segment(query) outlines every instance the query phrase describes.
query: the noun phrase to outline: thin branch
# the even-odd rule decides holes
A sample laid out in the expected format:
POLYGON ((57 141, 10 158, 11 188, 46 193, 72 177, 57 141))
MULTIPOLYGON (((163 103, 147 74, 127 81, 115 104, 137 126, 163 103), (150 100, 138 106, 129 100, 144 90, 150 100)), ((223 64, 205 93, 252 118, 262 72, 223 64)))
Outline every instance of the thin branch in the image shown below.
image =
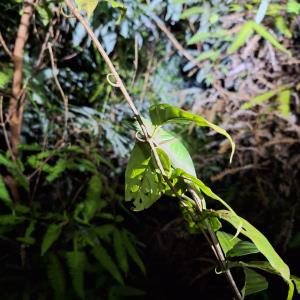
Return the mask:
POLYGON ((49 41, 48 46, 48 48, 50 57, 52 72, 55 83, 60 93, 64 103, 64 138, 66 137, 68 126, 68 113, 69 115, 68 106, 68 99, 63 90, 61 86, 57 77, 57 69, 54 61, 54 57, 51 44, 49 41))
MULTIPOLYGON (((215 233, 211 226, 210 222, 206 219, 204 221, 208 231, 210 238, 210 240, 215 251, 214 252, 216 256, 218 261, 219 261, 228 281, 236 298, 236 299, 241 300, 243 299, 241 295, 233 277, 230 270, 229 270, 227 266, 226 259, 220 245, 215 233)), ((203 211, 203 206, 202 201, 199 196, 197 192, 191 188, 190 192, 192 196, 196 203, 198 209, 201 214, 203 211)))
POLYGON ((198 68, 202 68, 204 66, 198 61, 185 49, 171 32, 165 25, 163 21, 158 17, 156 15, 149 11, 144 9, 144 10, 149 17, 153 20, 160 29, 163 33, 164 32, 167 37, 178 51, 180 53, 189 61, 196 65, 198 68))
POLYGON ((99 41, 85 19, 80 13, 80 12, 73 4, 71 0, 65 0, 65 3, 70 10, 73 14, 83 26, 94 43, 97 49, 106 63, 115 79, 116 83, 113 85, 120 89, 125 99, 132 111, 143 132, 146 141, 149 145, 153 154, 155 162, 162 175, 164 179, 170 187, 176 196, 180 199, 180 197, 178 193, 170 181, 159 158, 156 148, 149 132, 148 131, 146 126, 142 120, 141 116, 135 105, 124 84, 121 78, 115 68, 112 62, 99 41))
POLYGON ((23 14, 22 14, 13 53, 14 69, 12 89, 12 96, 9 102, 9 114, 11 117, 10 121, 11 141, 13 152, 16 157, 17 155, 17 147, 20 141, 21 126, 23 117, 24 103, 20 104, 20 95, 22 91, 23 67, 23 55, 24 49, 28 36, 28 31, 30 23, 31 18, 33 13, 34 0, 25 0, 23 7, 23 14))
POLYGON ((10 56, 11 59, 13 59, 13 55, 9 48, 8 47, 0 31, 0 43, 4 49, 7 55, 10 56))

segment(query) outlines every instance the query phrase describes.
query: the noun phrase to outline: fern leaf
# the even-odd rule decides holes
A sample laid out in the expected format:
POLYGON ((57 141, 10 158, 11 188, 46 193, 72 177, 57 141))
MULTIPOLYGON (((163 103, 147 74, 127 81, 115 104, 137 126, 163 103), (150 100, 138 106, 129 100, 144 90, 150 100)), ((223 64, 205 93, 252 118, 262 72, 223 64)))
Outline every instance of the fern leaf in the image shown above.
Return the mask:
POLYGON ((143 262, 140 257, 135 247, 130 239, 126 230, 122 230, 122 236, 124 244, 128 254, 140 269, 145 275, 146 272, 145 267, 143 262))
POLYGON ((54 298, 56 300, 62 300, 66 299, 65 295, 66 291, 66 284, 65 273, 62 265, 59 259, 54 253, 49 256, 49 260, 47 268, 47 273, 48 279, 53 290, 54 298))
POLYGON ((93 253, 95 257, 106 271, 108 271, 112 276, 114 278, 121 284, 124 285, 124 282, 122 277, 120 273, 118 268, 105 248, 100 244, 93 248, 93 253))
POLYGON ((84 252, 75 251, 71 251, 66 253, 66 262, 69 269, 69 271, 71 278, 73 287, 77 295, 80 299, 84 299, 84 272, 86 261, 86 257, 84 252))

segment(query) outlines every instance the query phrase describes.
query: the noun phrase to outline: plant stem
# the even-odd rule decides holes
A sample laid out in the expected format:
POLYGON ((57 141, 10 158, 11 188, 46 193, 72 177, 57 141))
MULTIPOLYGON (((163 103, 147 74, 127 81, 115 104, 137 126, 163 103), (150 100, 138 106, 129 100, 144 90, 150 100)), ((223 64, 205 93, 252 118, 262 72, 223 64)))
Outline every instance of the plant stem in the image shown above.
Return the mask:
MULTIPOLYGON (((204 221, 208 231, 210 238, 208 241, 211 242, 211 245, 214 250, 214 253, 221 266, 229 284, 237 300, 241 300, 243 299, 241 295, 234 279, 231 272, 227 267, 226 259, 223 252, 216 235, 210 224, 209 220, 205 219, 204 221)), ((193 189, 190 189, 190 192, 195 202, 200 213, 204 212, 203 211, 203 208, 202 201, 199 196, 197 192, 193 189)))
POLYGON ((22 14, 14 47, 13 55, 14 67, 13 81, 12 88, 12 97, 10 98, 9 105, 10 128, 11 136, 11 142, 13 154, 16 158, 17 154, 17 146, 19 145, 24 106, 24 101, 22 101, 22 89, 23 55, 24 49, 28 36, 28 30, 33 12, 34 0, 25 0, 23 7, 23 14, 22 14))
MULTIPOLYGON (((181 199, 181 197, 170 181, 166 174, 155 147, 147 128, 142 120, 141 116, 135 105, 124 84, 113 64, 106 52, 85 19, 80 13, 78 9, 73 5, 72 0, 65 0, 65 3, 72 13, 78 20, 83 26, 94 43, 97 49, 110 69, 111 73, 114 77, 117 83, 112 85, 119 87, 124 97, 131 109, 143 132, 145 138, 147 142, 150 146, 154 156, 157 165, 162 175, 167 183, 175 194, 178 199, 181 199)), ((237 300, 242 300, 241 296, 233 278, 230 271, 226 267, 226 261, 224 255, 216 237, 211 227, 207 227, 210 228, 209 232, 215 250, 214 252, 224 271, 237 300)), ((193 197, 196 196, 195 201, 199 200, 201 201, 196 192, 192 193, 193 197)), ((202 205, 201 208, 200 212, 202 212, 202 205)))

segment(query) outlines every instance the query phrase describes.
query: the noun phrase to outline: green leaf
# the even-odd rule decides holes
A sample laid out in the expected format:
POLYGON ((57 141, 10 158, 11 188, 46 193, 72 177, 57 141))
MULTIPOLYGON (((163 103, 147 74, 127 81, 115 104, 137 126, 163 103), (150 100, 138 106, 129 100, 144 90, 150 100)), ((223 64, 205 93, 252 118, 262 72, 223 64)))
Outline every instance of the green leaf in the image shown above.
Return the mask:
MULTIPOLYGON (((160 148, 156 148, 157 153, 159 158, 166 173, 167 174, 169 174, 171 171, 171 162, 168 155, 167 154, 164 150, 160 148)), ((153 159, 154 161, 154 158, 153 159)))
POLYGON ((276 40, 276 38, 268 32, 266 28, 260 24, 258 24, 252 21, 248 21, 251 22, 252 22, 252 26, 254 30, 266 40, 268 41, 275 47, 279 50, 286 53, 290 56, 291 56, 291 52, 288 50, 276 40))
POLYGON ((228 49, 226 53, 231 54, 237 51, 243 46, 245 45, 245 44, 253 33, 253 21, 247 21, 249 22, 245 22, 240 30, 237 35, 235 39, 228 49))
POLYGON ((227 37, 226 36, 227 31, 225 30, 219 30, 215 32, 210 32, 202 31, 198 32, 191 37, 188 41, 187 44, 190 45, 205 41, 209 39, 215 38, 215 39, 227 37))
POLYGON ((108 300, 118 300, 123 298, 124 297, 144 296, 145 294, 145 292, 139 289, 134 288, 129 286, 111 286, 109 290, 108 300))
POLYGON ((133 200, 133 203, 136 211, 140 211, 149 207, 160 198, 161 194, 161 187, 160 189, 161 181, 156 172, 153 164, 151 158, 151 152, 149 146, 145 143, 137 142, 133 149, 128 163, 126 168, 125 177, 125 201, 129 201, 133 200))
POLYGON ((87 191, 86 199, 84 203, 83 212, 82 210, 84 220, 87 222, 91 220, 94 217, 99 205, 102 188, 102 184, 101 177, 99 174, 94 174, 89 181, 87 191))
POLYGON ((98 2, 98 0, 76 0, 76 3, 78 7, 80 10, 84 10, 86 12, 87 18, 90 18, 92 15, 97 6, 98 2))
POLYGON ((168 104, 161 104, 150 107, 149 112, 153 125, 162 125, 166 123, 171 123, 178 122, 176 123, 188 122, 192 122, 196 125, 203 127, 208 127, 212 129, 218 133, 226 137, 229 141, 231 145, 232 149, 230 160, 231 162, 235 149, 235 144, 230 136, 227 131, 216 125, 208 121, 204 118, 200 116, 190 113, 178 108, 172 106, 168 104))
POLYGON ((121 284, 124 285, 124 282, 122 277, 120 273, 118 268, 111 257, 108 253, 106 249, 100 244, 94 247, 92 252, 94 256, 106 271, 107 271, 111 274, 113 278, 121 284))
POLYGON ((56 225, 58 224, 50 224, 48 227, 43 239, 41 246, 41 256, 43 256, 53 244, 59 237, 61 233, 63 225, 62 224, 56 225))
POLYGON ((289 0, 287 4, 287 12, 297 14, 297 15, 300 14, 300 3, 297 2, 299 1, 293 0, 289 0))
POLYGON ((55 300, 62 300, 66 299, 66 284, 65 273, 62 265, 59 259, 55 254, 51 253, 48 258, 47 270, 47 274, 50 285, 52 288, 55 300))
POLYGON ((229 251, 228 256, 229 257, 234 257, 247 255, 252 254, 260 252, 259 251, 256 246, 252 242, 246 241, 240 241, 229 251))
POLYGON ((68 161, 64 159, 59 159, 53 168, 52 166, 50 170, 49 168, 49 173, 50 173, 46 178, 46 179, 48 182, 52 182, 56 179, 59 178, 66 169, 68 165, 68 161))
POLYGON ((40 5, 38 5, 37 4, 36 9, 41 20, 44 26, 47 26, 48 25, 51 18, 51 10, 47 9, 40 5))
POLYGON ((267 289, 268 287, 268 283, 265 277, 254 271, 246 267, 242 269, 244 269, 245 277, 245 284, 242 290, 242 293, 243 297, 260 292, 267 289))
POLYGON ((290 272, 289 268, 274 249, 270 243, 265 236, 246 220, 229 211, 223 210, 219 210, 221 211, 217 211, 219 217, 230 223, 234 227, 239 230, 242 234, 246 236, 254 243, 257 248, 267 259, 270 263, 273 268, 288 282, 290 281, 290 272))
POLYGON ((239 238, 235 237, 232 235, 222 231, 217 231, 216 233, 218 240, 225 255, 226 257, 227 253, 241 240, 239 238))
POLYGON ((203 13, 204 10, 203 7, 199 6, 193 6, 195 7, 191 7, 185 10, 184 11, 181 15, 181 19, 186 19, 193 15, 198 14, 196 15, 203 13))
POLYGON ((290 39, 291 37, 292 39, 292 34, 289 29, 287 25, 286 20, 281 16, 277 16, 275 19, 275 23, 276 27, 279 31, 281 33, 285 36, 290 39))
POLYGON ((284 85, 280 87, 271 91, 269 91, 253 98, 248 102, 243 104, 241 108, 244 109, 248 109, 254 107, 254 106, 262 103, 268 100, 273 97, 277 94, 282 90, 286 88, 286 86, 284 85))
POLYGON ((226 53, 231 54, 235 52, 247 42, 247 41, 253 33, 253 31, 254 31, 268 41, 275 47, 281 51, 286 53, 291 56, 291 54, 289 50, 288 50, 278 42, 274 36, 270 34, 264 26, 253 21, 249 21, 245 22, 238 34, 235 40, 228 49, 226 53))
POLYGON ((220 51, 213 50, 209 50, 209 51, 202 52, 199 56, 197 56, 196 60, 199 61, 201 61, 209 59, 212 61, 215 61, 220 55, 220 51))
POLYGON ((7 67, 5 72, 0 71, 0 87, 1 89, 6 88, 6 87, 11 80, 12 78, 12 74, 13 74, 11 69, 7 67))
POLYGON ((81 299, 85 299, 84 278, 84 271, 86 263, 86 257, 84 252, 74 251, 69 251, 71 252, 66 252, 66 262, 69 269, 70 275, 72 280, 72 284, 75 292, 77 296, 81 299))
POLYGON ((122 232, 122 236, 125 247, 128 254, 136 264, 143 273, 145 274, 146 272, 144 264, 140 257, 138 253, 129 236, 128 235, 127 231, 123 229, 122 232))
MULTIPOLYGON (((158 147, 158 151, 163 150, 166 154, 173 168, 175 169, 179 168, 184 170, 188 173, 192 175, 196 176, 195 168, 191 157, 188 150, 184 145, 179 137, 172 133, 166 131, 161 128, 157 128, 154 133, 152 137, 153 140, 158 147)), ((168 165, 167 158, 163 158, 166 164, 168 165)))
POLYGON ((115 229, 113 233, 113 240, 114 248, 118 264, 121 270, 126 274, 127 274, 128 270, 128 262, 127 255, 125 247, 122 236, 119 230, 115 229))
POLYGON ((13 204, 12 200, 7 190, 3 179, 1 175, 0 176, 0 200, 2 200, 4 204, 11 208, 13 204))
POLYGON ((190 181, 191 182, 195 185, 206 195, 211 198, 220 202, 220 203, 234 214, 235 214, 232 208, 221 198, 217 195, 207 186, 199 179, 198 178, 187 173, 180 169, 176 169, 174 173, 174 176, 181 177, 186 181, 190 181))
POLYGON ((0 225, 3 226, 10 225, 14 225, 22 223, 25 219, 24 217, 18 217, 12 214, 8 214, 6 215, 0 215, 0 225))
POLYGON ((291 91, 289 90, 284 90, 279 93, 277 100, 279 102, 279 106, 278 108, 280 112, 283 116, 288 116, 290 112, 290 103, 291 91))
POLYGON ((291 278, 293 282, 294 283, 298 294, 300 294, 300 278, 297 277, 292 275, 291 278))
POLYGON ((103 224, 105 225, 101 225, 94 228, 94 231, 100 239, 104 240, 108 242, 110 242, 110 236, 113 232, 115 230, 115 226, 111 224, 103 224))

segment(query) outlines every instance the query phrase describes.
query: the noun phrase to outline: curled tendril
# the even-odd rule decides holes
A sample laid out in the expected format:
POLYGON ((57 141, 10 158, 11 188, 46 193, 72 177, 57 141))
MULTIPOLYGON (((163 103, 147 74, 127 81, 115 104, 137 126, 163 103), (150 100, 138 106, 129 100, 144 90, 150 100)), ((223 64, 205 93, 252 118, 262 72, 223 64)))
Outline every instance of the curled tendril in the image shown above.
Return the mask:
POLYGON ((218 270, 216 266, 215 271, 215 273, 219 275, 220 274, 224 273, 226 271, 224 270, 218 270))
POLYGON ((60 5, 60 13, 66 18, 76 18, 72 15, 69 15, 65 13, 62 5, 60 5))
POLYGON ((135 136, 138 141, 141 142, 145 143, 147 141, 144 139, 140 136, 139 137, 139 132, 136 132, 135 136))
POLYGON ((117 79, 114 74, 110 73, 108 74, 107 75, 107 80, 109 83, 111 85, 115 87, 120 87, 120 84, 117 80, 117 79), (111 77, 113 76, 114 77, 116 82, 112 82, 110 78, 111 77))

